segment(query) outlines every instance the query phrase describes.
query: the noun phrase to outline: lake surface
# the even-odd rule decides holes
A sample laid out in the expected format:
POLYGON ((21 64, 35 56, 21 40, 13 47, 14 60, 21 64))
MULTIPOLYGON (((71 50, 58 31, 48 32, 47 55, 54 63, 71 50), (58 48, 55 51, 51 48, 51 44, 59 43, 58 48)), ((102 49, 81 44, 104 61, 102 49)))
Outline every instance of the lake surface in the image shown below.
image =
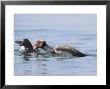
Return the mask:
POLYGON ((17 76, 96 76, 97 74, 97 45, 97 35, 96 30, 83 30, 85 31, 78 29, 79 30, 68 29, 70 30, 64 29, 30 29, 26 30, 15 30, 14 35, 14 40, 18 40, 20 39, 27 38, 33 43, 40 38, 41 38, 47 41, 48 44, 52 46, 61 45, 67 45, 75 48, 89 55, 85 57, 75 57, 63 56, 64 57, 59 56, 53 57, 51 56, 45 57, 41 55, 38 55, 38 57, 36 57, 36 53, 24 54, 18 51, 20 47, 15 43, 14 46, 14 75, 17 76))

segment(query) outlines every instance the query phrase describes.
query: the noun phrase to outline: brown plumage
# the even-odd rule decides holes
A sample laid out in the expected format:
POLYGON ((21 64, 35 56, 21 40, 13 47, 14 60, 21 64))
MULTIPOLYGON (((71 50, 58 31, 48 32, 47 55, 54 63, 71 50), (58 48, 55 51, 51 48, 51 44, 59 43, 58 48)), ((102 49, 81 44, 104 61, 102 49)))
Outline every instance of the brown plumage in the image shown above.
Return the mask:
POLYGON ((46 41, 42 40, 38 40, 35 45, 36 46, 35 49, 41 48, 45 50, 49 50, 48 51, 50 50, 50 52, 55 53, 59 52, 57 51, 62 51, 67 52, 73 55, 73 56, 82 57, 86 56, 87 55, 79 51, 74 48, 67 46, 60 46, 52 47, 48 45, 47 45, 46 41))

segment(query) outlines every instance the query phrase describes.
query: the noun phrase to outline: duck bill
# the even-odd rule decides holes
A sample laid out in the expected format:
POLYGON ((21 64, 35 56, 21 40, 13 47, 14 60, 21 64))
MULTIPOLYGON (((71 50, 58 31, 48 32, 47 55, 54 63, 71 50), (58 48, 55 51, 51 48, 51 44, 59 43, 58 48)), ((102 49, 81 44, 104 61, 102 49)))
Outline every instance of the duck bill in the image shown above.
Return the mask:
POLYGON ((19 44, 19 46, 22 46, 22 41, 15 41, 15 43, 19 44))

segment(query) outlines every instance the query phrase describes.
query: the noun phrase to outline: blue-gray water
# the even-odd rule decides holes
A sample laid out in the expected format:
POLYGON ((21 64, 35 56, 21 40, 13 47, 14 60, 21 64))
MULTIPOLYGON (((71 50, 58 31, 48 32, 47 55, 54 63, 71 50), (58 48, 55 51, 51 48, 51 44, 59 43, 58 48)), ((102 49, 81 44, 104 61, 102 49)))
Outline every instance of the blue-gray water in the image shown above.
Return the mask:
POLYGON ((70 76, 68 75, 73 76, 96 76, 97 74, 97 39, 96 27, 94 30, 94 27, 89 29, 88 28, 90 27, 84 28, 87 30, 83 30, 79 25, 78 29, 37 29, 19 30, 15 30, 14 33, 14 40, 18 40, 20 39, 27 38, 33 43, 40 38, 46 40, 49 45, 54 46, 62 44, 63 45, 67 45, 75 48, 89 55, 85 57, 75 57, 69 58, 69 56, 65 57, 45 57, 41 55, 40 54, 37 58, 35 53, 27 54, 23 54, 18 51, 19 47, 20 48, 15 42, 14 47, 14 75, 17 76, 40 76, 38 75, 47 76, 70 76))

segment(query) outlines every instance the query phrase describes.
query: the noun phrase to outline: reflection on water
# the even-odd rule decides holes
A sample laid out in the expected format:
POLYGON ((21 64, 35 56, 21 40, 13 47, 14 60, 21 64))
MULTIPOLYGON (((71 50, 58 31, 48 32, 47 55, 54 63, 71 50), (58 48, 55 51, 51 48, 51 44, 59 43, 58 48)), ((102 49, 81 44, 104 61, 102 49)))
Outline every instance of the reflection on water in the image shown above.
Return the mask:
POLYGON ((78 31, 75 32, 74 30, 67 31, 63 31, 57 30, 59 31, 53 30, 42 30, 42 32, 41 34, 41 30, 27 30, 25 31, 20 30, 16 31, 15 32, 15 40, 19 39, 28 38, 32 43, 36 41, 37 38, 45 38, 45 39, 49 45, 53 46, 61 44, 67 45, 73 47, 89 55, 85 57, 73 57, 70 55, 69 54, 55 55, 54 56, 47 53, 39 53, 41 54, 35 53, 22 53, 17 50, 19 50, 19 46, 16 44, 14 44, 14 75, 17 76, 58 76, 56 75, 61 76, 87 76, 91 75, 96 76, 97 74, 97 56, 96 39, 96 33, 89 32, 85 31, 86 32, 78 31), (33 35, 34 32, 34 37, 33 35), (52 34, 53 33, 55 34, 52 34))

